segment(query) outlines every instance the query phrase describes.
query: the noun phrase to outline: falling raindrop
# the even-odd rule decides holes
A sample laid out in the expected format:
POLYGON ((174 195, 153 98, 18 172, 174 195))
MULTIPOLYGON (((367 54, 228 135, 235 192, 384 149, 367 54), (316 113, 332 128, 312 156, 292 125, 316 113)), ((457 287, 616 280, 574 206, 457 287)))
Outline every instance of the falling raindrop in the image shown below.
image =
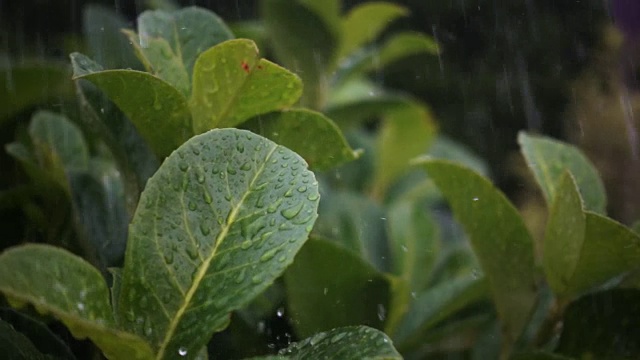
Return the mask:
POLYGON ((178 350, 178 354, 182 357, 186 356, 188 353, 187 349, 183 347, 180 347, 178 350))

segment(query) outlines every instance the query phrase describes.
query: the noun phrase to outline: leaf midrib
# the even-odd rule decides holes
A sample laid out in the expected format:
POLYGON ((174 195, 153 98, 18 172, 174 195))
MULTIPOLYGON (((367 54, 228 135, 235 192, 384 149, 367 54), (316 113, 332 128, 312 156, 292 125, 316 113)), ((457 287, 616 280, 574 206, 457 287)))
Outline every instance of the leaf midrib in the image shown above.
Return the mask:
POLYGON ((215 245, 210 255, 205 260, 198 271, 184 299, 183 304, 178 310, 170 323, 160 348, 155 359, 163 359, 166 348, 174 334, 179 323, 191 302, 192 299, 207 271, 211 263, 215 257, 220 246, 228 233, 229 229, 235 221, 239 211, 255 182, 263 172, 271 157, 279 146, 275 145, 267 155, 261 166, 257 170, 255 175, 249 184, 246 191, 236 205, 231 211, 230 215, 227 217, 227 221, 215 240, 215 245))

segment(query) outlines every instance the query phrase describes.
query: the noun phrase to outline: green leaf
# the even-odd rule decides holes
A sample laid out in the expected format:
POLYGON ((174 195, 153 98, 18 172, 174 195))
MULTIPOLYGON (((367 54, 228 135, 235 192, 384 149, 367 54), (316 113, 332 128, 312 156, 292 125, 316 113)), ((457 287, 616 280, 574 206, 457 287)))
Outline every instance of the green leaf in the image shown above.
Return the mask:
POLYGON ((344 129, 348 129, 360 125, 365 121, 375 119, 387 113, 397 111, 413 101, 411 97, 383 89, 369 81, 359 79, 355 79, 347 82, 333 91, 332 91, 326 111, 328 117, 334 119, 339 126, 344 129))
MULTIPOLYGON (((51 330, 46 324, 18 311, 8 308, 0 308, 0 320, 9 324, 16 331, 27 337, 41 353, 50 355, 58 359, 62 359, 75 360, 76 358, 66 343, 51 330)), ((11 352, 2 352, 6 354, 11 352)))
POLYGON ((355 7, 344 17, 342 24, 343 37, 338 57, 340 59, 356 50, 360 47, 376 39, 385 29, 389 24, 398 18, 408 15, 407 9, 392 3, 380 2, 363 3, 355 7))
POLYGON ((377 269, 382 272, 390 272, 390 252, 385 229, 385 223, 386 217, 385 212, 380 205, 364 195, 350 191, 338 191, 323 196, 323 201, 320 207, 320 216, 313 233, 337 242, 364 258, 377 269))
POLYGON ((570 304, 564 312, 562 323, 562 331, 557 349, 558 353, 578 359, 628 359, 635 358, 640 351, 640 291, 617 289, 588 295, 570 304))
POLYGON ((331 241, 310 239, 297 256, 294 263, 285 274, 285 278, 291 323, 298 336, 307 337, 319 331, 323 331, 342 326, 362 324, 379 328, 383 327, 390 301, 390 285, 385 276, 363 260, 355 253, 331 241))
POLYGON ((571 285, 576 268, 579 263, 584 244, 586 219, 582 209, 582 200, 573 178, 569 172, 565 171, 558 182, 555 198, 550 208, 543 248, 543 266, 548 284, 557 295, 563 296, 571 285))
POLYGON ((426 152, 435 136, 436 127, 429 110, 423 105, 413 101, 400 108, 385 114, 384 121, 377 140, 377 157, 378 161, 374 178, 374 193, 381 197, 394 180, 409 171, 409 164, 412 159, 426 152))
POLYGON ((414 347, 422 343, 426 333, 444 320, 461 310, 483 299, 487 293, 487 284, 484 277, 470 275, 456 278, 435 286, 419 294, 393 337, 402 349, 414 347))
POLYGON ((136 68, 140 67, 140 62, 136 59, 128 39, 120 30, 129 27, 127 20, 110 8, 97 4, 89 4, 84 7, 83 12, 82 24, 84 39, 86 40, 90 56, 97 62, 109 69, 126 68, 136 68))
POLYGON ((431 277, 431 273, 439 254, 440 246, 440 237, 438 225, 420 202, 407 200, 396 203, 388 210, 387 230, 389 235, 394 273, 403 278, 410 284, 410 291, 417 292, 425 289, 431 277))
POLYGON ((591 288, 626 272, 640 268, 640 236, 621 224, 609 218, 590 212, 586 212, 585 238, 581 249, 579 261, 576 266, 566 290, 566 295, 576 295, 591 288))
POLYGON ((521 147, 521 151, 525 158, 539 185, 548 204, 553 202, 560 177, 565 170, 569 170, 575 179, 583 199, 585 209, 605 215, 606 207, 606 195, 603 184, 596 169, 586 157, 576 147, 545 137, 531 135, 521 132, 518 138, 521 147))
POLYGON ((287 359, 374 359, 401 360, 402 356, 396 351, 391 340, 384 333, 369 327, 363 326, 353 326, 334 329, 329 331, 316 334, 309 338, 294 344, 285 349, 281 350, 280 355, 287 359))
POLYGON ((258 50, 252 41, 244 39, 228 41, 216 46, 205 52, 199 57, 194 68, 193 89, 190 105, 193 115, 195 132, 199 133, 215 128, 235 126, 257 115, 286 108, 294 104, 299 98, 302 91, 302 83, 296 75, 273 63, 259 57, 258 50))
POLYGON ((459 163, 486 177, 489 177, 489 169, 486 162, 463 145, 439 133, 429 150, 428 155, 434 158, 446 160, 459 163))
POLYGON ((401 32, 390 37, 382 46, 376 60, 373 63, 373 68, 383 68, 401 59, 416 55, 425 54, 438 54, 438 46, 431 37, 427 36, 422 33, 416 32, 401 32))
POLYGON ((289 148, 299 154, 308 162, 310 167, 315 170, 326 170, 358 158, 360 152, 352 150, 339 128, 328 118, 317 112, 304 109, 294 109, 287 111, 271 113, 264 116, 260 116, 249 122, 247 127, 256 133, 260 134, 283 146, 289 148))
POLYGON ((95 158, 90 164, 89 171, 77 172, 70 172, 67 177, 70 185, 72 202, 77 225, 80 229, 79 234, 94 249, 101 263, 110 266, 120 264, 123 258, 125 250, 129 217, 126 210, 124 190, 120 173, 113 163, 95 158))
POLYGON ((424 162, 424 166, 449 203, 457 220, 462 224, 469 237, 474 251, 480 262, 488 281, 496 308, 503 327, 504 343, 507 347, 517 339, 527 322, 535 302, 536 292, 534 273, 533 240, 518 212, 502 193, 486 179, 474 172, 461 166, 444 161, 433 160, 424 162))
POLYGON ((28 130, 34 149, 34 154, 39 164, 44 167, 60 172, 61 179, 64 179, 64 171, 77 170, 82 170, 88 168, 89 157, 88 148, 81 130, 64 116, 47 111, 39 111, 32 117, 28 130))
POLYGON ((72 99, 74 95, 73 83, 69 79, 70 71, 66 64, 54 62, 33 61, 21 64, 0 66, 0 83, 4 84, 0 89, 0 126, 11 117, 28 108, 37 104, 44 103, 50 100, 54 100, 58 103, 65 99, 72 99))
POLYGON ((262 2, 261 11, 267 32, 272 40, 273 49, 278 60, 287 68, 298 74, 306 85, 302 100, 302 105, 317 110, 323 108, 326 101, 329 84, 328 71, 332 66, 339 39, 338 33, 331 23, 339 20, 337 16, 337 1, 302 0, 298 1, 284 0, 266 0, 262 2))
POLYGON ((210 11, 196 7, 188 7, 171 13, 160 10, 143 12, 138 18, 138 34, 131 31, 126 32, 138 55, 147 70, 168 82, 178 89, 183 95, 188 96, 191 90, 191 77, 196 60, 201 53, 224 41, 232 39, 233 35, 224 22, 216 15, 210 11))
POLYGON ((102 350, 108 359, 152 359, 151 350, 143 340, 134 335, 116 330, 109 303, 109 294, 106 284, 98 271, 82 259, 64 250, 47 245, 30 244, 9 249, 0 255, 0 290, 13 306, 32 305, 41 313, 53 315, 67 326, 75 337, 81 338, 88 337, 102 350))
POLYGON ((178 354, 193 354, 206 344, 213 332, 222 330, 228 324, 230 312, 245 305, 270 285, 293 260, 294 256, 305 241, 316 219, 319 196, 316 182, 303 159, 291 151, 245 130, 222 129, 195 136, 168 157, 157 172, 148 182, 130 226, 120 297, 118 318, 125 328, 149 339, 159 359, 174 357, 178 354))
POLYGON ((29 338, 17 331, 8 323, 0 319, 0 351, 11 360, 53 360, 58 358, 51 355, 46 355, 40 352, 29 338))
POLYGON ((165 157, 179 146, 192 135, 191 122, 189 110, 185 97, 169 84, 158 78, 148 73, 130 70, 104 70, 97 64, 82 54, 72 53, 71 58, 74 70, 74 80, 83 79, 90 81, 102 90, 129 118, 135 125, 138 130, 160 158, 165 157))

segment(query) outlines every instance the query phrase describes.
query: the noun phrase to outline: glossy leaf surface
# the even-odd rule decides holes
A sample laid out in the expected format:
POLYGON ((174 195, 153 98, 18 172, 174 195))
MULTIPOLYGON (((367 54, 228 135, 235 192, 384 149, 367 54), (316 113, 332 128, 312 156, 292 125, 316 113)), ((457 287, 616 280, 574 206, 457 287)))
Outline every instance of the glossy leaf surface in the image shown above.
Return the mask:
POLYGON ((570 171, 575 180, 583 200, 585 209, 599 213, 604 215, 606 208, 606 196, 603 184, 597 171, 588 159, 575 147, 549 138, 531 135, 521 132, 518 138, 522 152, 542 191, 548 204, 552 203, 555 195, 559 180, 565 170, 570 171))
POLYGON ((470 239, 474 251, 479 260, 489 285, 502 325, 506 344, 510 344, 517 339, 528 320, 536 299, 536 288, 534 278, 533 240, 518 212, 502 193, 486 179, 474 172, 459 165, 444 161, 433 160, 423 162, 423 166, 446 198, 457 220, 461 223, 470 239))
POLYGON ((313 170, 326 170, 358 158, 359 152, 355 151, 350 147, 339 128, 331 120, 320 113, 304 109, 293 109, 288 111, 271 113, 257 118, 249 122, 248 128, 259 134, 266 137, 279 144, 291 149, 303 157, 313 170))
POLYGON ((131 334, 117 330, 110 307, 108 290, 103 278, 97 270, 80 258, 64 250, 47 245, 38 245, 32 244, 9 249, 0 255, 0 290, 12 305, 19 307, 28 304, 33 305, 40 313, 52 315, 64 323, 77 338, 89 337, 105 354, 107 358, 118 359, 152 359, 150 347, 141 339, 131 334))
POLYGON ((172 86, 164 81, 148 73, 130 70, 104 70, 97 64, 82 54, 74 53, 71 57, 74 70, 74 79, 84 79, 90 81, 103 91, 129 118, 135 125, 138 130, 160 158, 165 157, 179 146, 192 135, 191 118, 186 98, 172 86))
POLYGON ((306 169, 306 163, 297 154, 268 140, 244 130, 224 129, 212 131, 193 137, 167 158, 156 174, 148 182, 129 230, 125 267, 123 271, 118 316, 125 328, 148 339, 160 358, 170 358, 178 354, 190 354, 198 351, 206 344, 213 332, 222 330, 228 324, 230 312, 248 303, 271 284, 292 261, 295 254, 305 241, 316 219, 319 196, 314 175, 306 169))
POLYGON ((206 51, 198 59, 194 68, 193 92, 190 101, 196 134, 215 128, 233 127, 256 115, 286 108, 294 104, 300 97, 302 90, 302 83, 297 76, 285 69, 267 60, 260 58, 254 42, 244 39, 238 39, 225 42, 206 51))

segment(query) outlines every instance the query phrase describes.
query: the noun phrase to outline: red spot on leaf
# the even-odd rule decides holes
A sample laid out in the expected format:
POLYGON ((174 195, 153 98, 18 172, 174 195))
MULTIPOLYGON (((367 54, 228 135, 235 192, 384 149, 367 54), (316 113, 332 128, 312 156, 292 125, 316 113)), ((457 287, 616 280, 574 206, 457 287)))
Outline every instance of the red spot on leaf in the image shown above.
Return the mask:
POLYGON ((242 64, 241 65, 244 71, 248 73, 250 72, 250 68, 246 61, 242 61, 242 64))

